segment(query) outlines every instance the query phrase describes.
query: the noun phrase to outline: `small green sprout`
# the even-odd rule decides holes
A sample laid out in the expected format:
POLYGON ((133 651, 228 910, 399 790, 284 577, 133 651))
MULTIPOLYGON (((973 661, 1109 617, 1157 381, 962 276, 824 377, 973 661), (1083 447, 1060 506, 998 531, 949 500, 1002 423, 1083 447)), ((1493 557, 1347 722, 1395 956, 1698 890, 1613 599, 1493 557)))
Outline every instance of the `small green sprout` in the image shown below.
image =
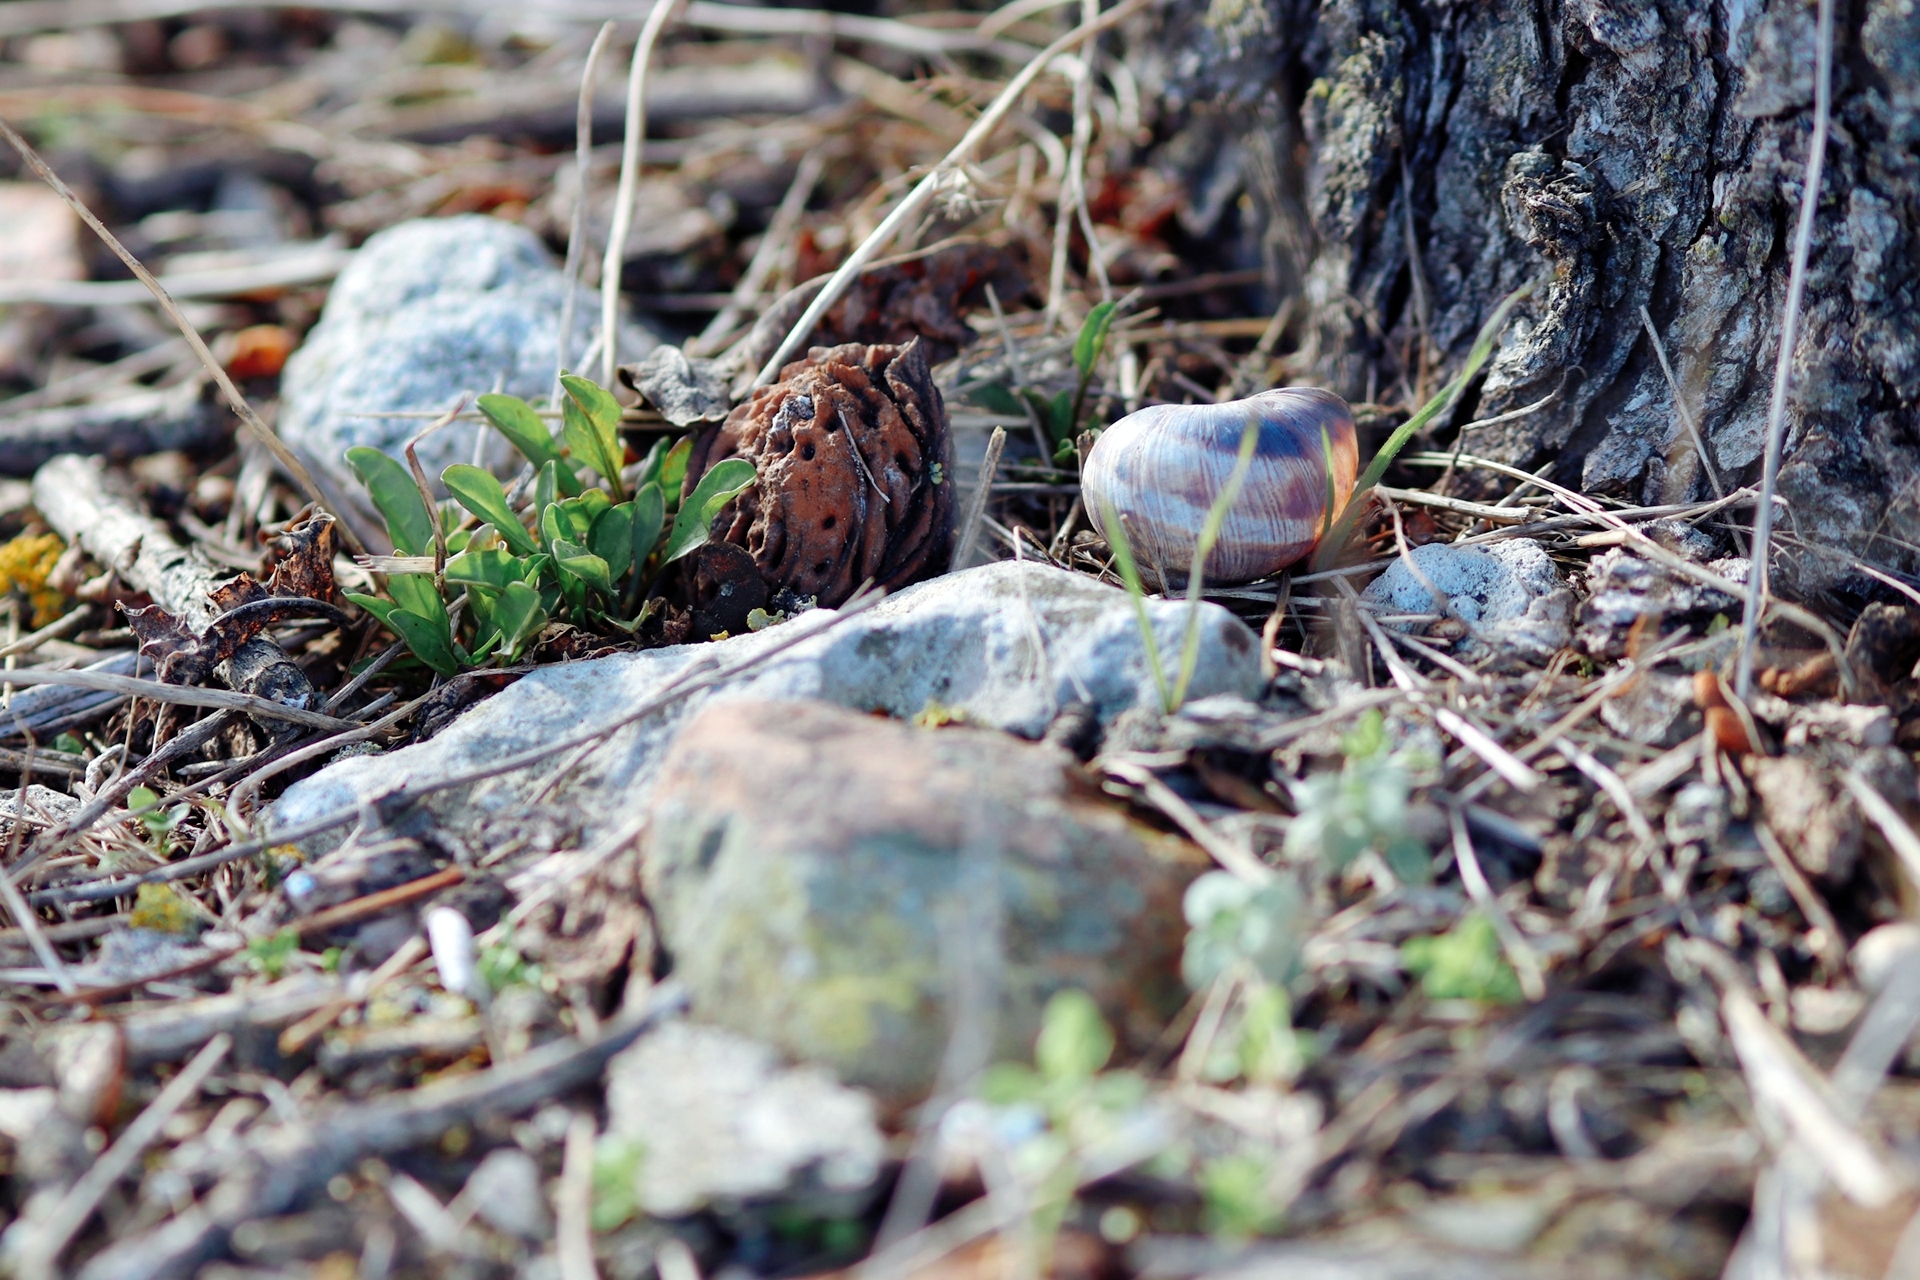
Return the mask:
POLYGON ((1347 759, 1341 770, 1309 776, 1294 788, 1298 814, 1287 830, 1285 845, 1288 855, 1301 860, 1319 857, 1335 870, 1343 870, 1370 849, 1379 854, 1393 875, 1406 883, 1426 883, 1432 874, 1428 848, 1408 830, 1407 817, 1412 778, 1409 760, 1388 751, 1383 719, 1377 709, 1369 709, 1343 741, 1347 759))
POLYGON ((1446 934, 1411 938, 1401 945, 1401 960, 1408 971, 1418 977, 1427 997, 1438 1000, 1466 1000, 1497 1004, 1519 1003, 1523 996, 1516 973, 1505 957, 1494 928, 1485 917, 1476 913, 1466 916, 1446 934))
POLYGON ((298 932, 290 928, 281 930, 269 936, 250 940, 247 946, 248 961, 256 970, 270 980, 278 980, 283 974, 290 958, 300 949, 298 932))
POLYGON ((510 395, 481 395, 480 412, 531 467, 534 481, 524 493, 508 491, 495 476, 478 467, 458 463, 443 470, 441 481, 452 500, 433 504, 421 478, 376 448, 349 449, 346 459, 382 516, 399 555, 434 558, 433 571, 388 574, 385 595, 347 595, 405 642, 417 660, 443 677, 486 662, 514 663, 553 619, 606 632, 634 633, 655 609, 648 597, 668 565, 703 546, 721 509, 755 480, 753 464, 741 459, 722 460, 703 474, 684 502, 680 499, 691 449, 690 436, 667 448, 663 441, 635 468, 626 468, 618 403, 610 393, 585 378, 564 375, 559 439, 532 406, 510 395), (463 595, 465 607, 456 613, 452 602, 463 595))

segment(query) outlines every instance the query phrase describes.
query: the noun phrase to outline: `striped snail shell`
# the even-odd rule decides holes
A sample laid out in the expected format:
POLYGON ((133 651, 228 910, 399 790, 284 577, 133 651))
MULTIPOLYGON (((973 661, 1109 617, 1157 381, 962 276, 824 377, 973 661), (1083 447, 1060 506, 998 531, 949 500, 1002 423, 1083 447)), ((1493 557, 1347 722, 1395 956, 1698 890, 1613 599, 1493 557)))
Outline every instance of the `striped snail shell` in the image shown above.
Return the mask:
POLYGON ((1233 472, 1249 414, 1259 421, 1258 443, 1244 486, 1228 514, 1204 568, 1206 582, 1247 582, 1277 573, 1312 552, 1329 519, 1336 518, 1352 492, 1358 467, 1356 431, 1347 403, 1331 393, 1314 388, 1284 388, 1216 405, 1156 405, 1123 417, 1100 436, 1085 460, 1081 488, 1089 518, 1105 537, 1108 509, 1123 519, 1134 558, 1144 579, 1162 587, 1184 584, 1208 514, 1233 472))

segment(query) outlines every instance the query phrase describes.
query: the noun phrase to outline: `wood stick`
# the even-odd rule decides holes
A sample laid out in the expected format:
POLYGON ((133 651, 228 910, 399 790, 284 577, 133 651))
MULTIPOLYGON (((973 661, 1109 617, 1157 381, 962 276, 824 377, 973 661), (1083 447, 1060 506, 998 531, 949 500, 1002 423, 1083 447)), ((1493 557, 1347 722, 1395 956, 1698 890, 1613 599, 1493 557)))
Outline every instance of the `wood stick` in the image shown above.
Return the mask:
MULTIPOLYGON (((38 177, 56 192, 127 267, 148 290, 180 331, 244 425, 256 436, 295 481, 318 510, 329 510, 329 506, 307 468, 255 411, 160 281, 133 256, 9 123, 0 118, 0 133, 38 177)), ((351 530, 341 521, 341 534, 353 551, 365 551, 351 530)))

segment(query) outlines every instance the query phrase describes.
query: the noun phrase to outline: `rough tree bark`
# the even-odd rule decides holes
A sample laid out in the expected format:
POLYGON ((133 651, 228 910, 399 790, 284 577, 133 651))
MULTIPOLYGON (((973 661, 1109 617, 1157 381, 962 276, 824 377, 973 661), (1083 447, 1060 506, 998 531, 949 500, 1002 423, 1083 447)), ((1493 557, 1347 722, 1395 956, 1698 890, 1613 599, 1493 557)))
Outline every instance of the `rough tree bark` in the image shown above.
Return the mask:
MULTIPOLYGON (((1681 400, 1729 485, 1759 475, 1790 251, 1813 119, 1814 5, 1792 0, 1181 0, 1133 56, 1155 88, 1191 121, 1223 126, 1265 220, 1269 268, 1308 303, 1304 357, 1311 377, 1356 399, 1409 397, 1420 377, 1422 332, 1430 343, 1426 388, 1458 366, 1480 324, 1506 292, 1537 276, 1549 282, 1522 310, 1458 422, 1493 416, 1560 391, 1544 411, 1468 433, 1468 449, 1593 490, 1655 503, 1705 495, 1710 487, 1640 317, 1646 307, 1673 363, 1681 400)), ((1868 594, 1881 589, 1857 567, 1862 560, 1912 576, 1920 565, 1920 7, 1911 0, 1839 0, 1832 126, 1793 374, 1781 492, 1792 506, 1776 549, 1776 582, 1804 593, 1868 594)))

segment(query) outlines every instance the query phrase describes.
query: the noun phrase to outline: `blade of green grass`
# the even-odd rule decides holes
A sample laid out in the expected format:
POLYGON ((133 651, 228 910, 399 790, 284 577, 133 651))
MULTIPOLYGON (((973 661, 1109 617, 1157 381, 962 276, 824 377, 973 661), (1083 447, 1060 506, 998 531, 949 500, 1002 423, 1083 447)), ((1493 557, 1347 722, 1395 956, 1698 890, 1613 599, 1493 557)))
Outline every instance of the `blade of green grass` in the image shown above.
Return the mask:
POLYGON ((1217 542, 1226 517, 1244 487, 1259 442, 1260 422, 1256 412, 1249 410, 1241 438, 1234 468, 1210 509, 1194 553, 1188 585, 1188 612, 1179 670, 1168 707, 1169 715, 1181 706, 1197 666, 1200 634, 1199 621, 1202 601, 1204 564, 1217 542))
POLYGON ((1145 603, 1146 595, 1123 523, 1111 502, 1103 499, 1101 522, 1125 587, 1134 605, 1150 670, 1165 711, 1169 714, 1175 709, 1160 658, 1157 641, 1145 603))
POLYGON ((1363 508, 1365 495, 1376 485, 1392 461, 1416 433, 1450 408, 1491 356, 1497 338, 1515 306, 1537 288, 1537 280, 1522 286, 1505 297, 1480 331, 1459 373, 1419 410, 1392 433, 1359 477, 1338 519, 1316 550, 1311 567, 1316 572, 1330 567, 1345 546, 1363 508))

